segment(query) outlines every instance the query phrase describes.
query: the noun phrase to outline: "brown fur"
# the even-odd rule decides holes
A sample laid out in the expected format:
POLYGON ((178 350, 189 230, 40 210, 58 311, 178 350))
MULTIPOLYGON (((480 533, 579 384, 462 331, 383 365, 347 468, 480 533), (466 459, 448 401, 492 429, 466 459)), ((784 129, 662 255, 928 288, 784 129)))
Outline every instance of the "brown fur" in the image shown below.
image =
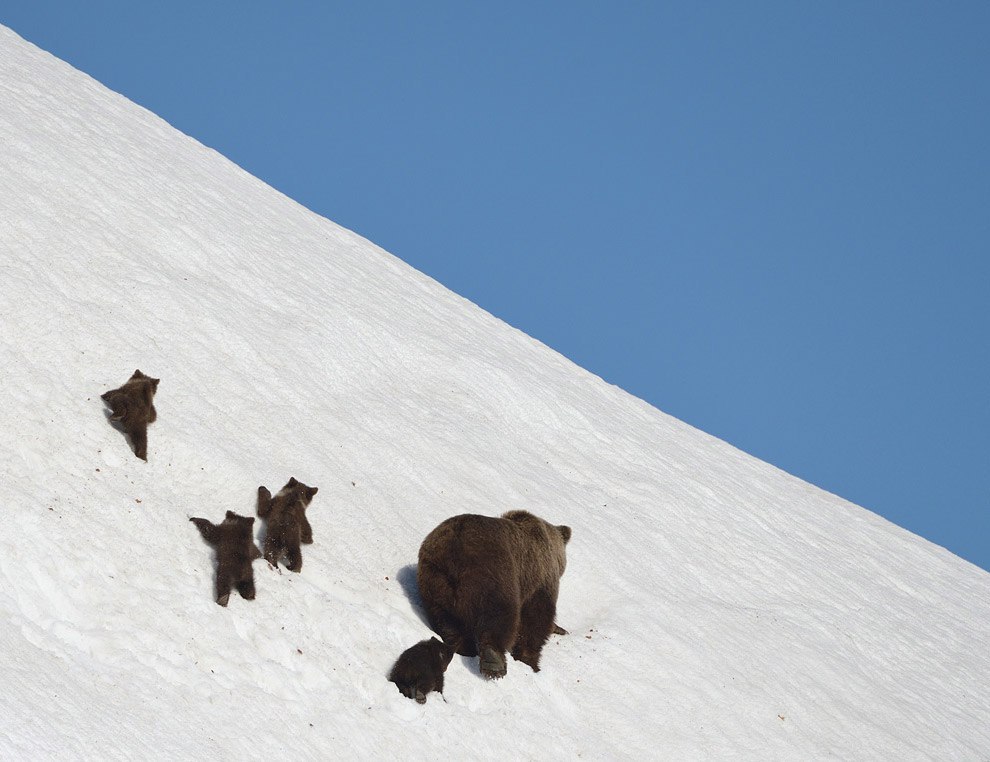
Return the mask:
POLYGON ((428 693, 436 691, 443 695, 444 673, 454 654, 453 648, 434 637, 420 642, 409 648, 400 656, 389 675, 389 681, 395 683, 402 694, 409 698, 413 698, 421 704, 426 702, 428 693))
POLYGON ((227 606, 231 588, 235 587, 244 599, 252 601, 255 597, 255 590, 252 561, 262 556, 253 540, 253 531, 254 517, 244 517, 227 510, 225 520, 218 526, 203 518, 189 518, 199 530, 205 541, 216 549, 218 564, 216 574, 216 602, 222 606, 227 606))
POLYGON ((118 425, 130 438, 135 454, 141 459, 147 461, 147 426, 156 420, 157 414, 152 401, 157 389, 160 379, 152 378, 144 374, 140 370, 136 370, 130 379, 120 387, 102 394, 101 398, 112 411, 110 421, 118 425))
POLYGON ((258 490, 257 512, 259 517, 267 519, 266 534, 264 544, 264 557, 273 567, 277 567, 279 561, 284 554, 288 561, 287 567, 290 571, 301 572, 302 560, 300 544, 309 544, 313 542, 312 529, 305 514, 306 509, 313 497, 318 491, 318 487, 310 487, 292 478, 274 498, 266 487, 260 486, 258 490))
POLYGON ((513 657, 539 672, 540 651, 553 630, 560 578, 566 566, 565 546, 571 535, 570 527, 553 525, 525 511, 511 511, 498 518, 469 514, 452 517, 443 522, 427 535, 420 548, 417 576, 420 594, 431 626, 454 651, 465 656, 480 655, 481 674, 489 678, 501 678, 506 672, 505 652, 511 651, 513 657))

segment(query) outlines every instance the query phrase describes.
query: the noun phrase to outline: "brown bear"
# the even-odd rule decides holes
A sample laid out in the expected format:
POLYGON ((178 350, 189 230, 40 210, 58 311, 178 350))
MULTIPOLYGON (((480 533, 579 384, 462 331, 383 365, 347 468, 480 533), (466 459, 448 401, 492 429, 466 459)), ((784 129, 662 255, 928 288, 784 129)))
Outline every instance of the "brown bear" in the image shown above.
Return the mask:
POLYGON ((102 394, 101 398, 111 410, 110 421, 119 426, 131 440, 135 454, 141 459, 147 461, 147 426, 155 421, 157 416, 152 400, 156 392, 160 379, 152 378, 144 374, 140 370, 136 370, 130 379, 120 387, 102 394))
POLYGON ((421 704, 426 702, 428 693, 435 690, 443 695, 444 673, 454 654, 453 648, 434 637, 420 642, 409 648, 400 656, 389 675, 389 681, 395 683, 402 694, 409 698, 413 698, 421 704))
POLYGON ((257 512, 259 517, 267 519, 266 534, 264 544, 264 557, 276 569, 283 553, 288 559, 287 567, 290 571, 301 572, 302 560, 300 543, 309 544, 313 543, 312 530, 304 512, 318 491, 318 487, 309 487, 292 477, 279 493, 273 497, 268 489, 262 485, 258 489, 257 512))
POLYGON ((218 526, 205 519, 193 517, 188 519, 195 524, 206 542, 216 549, 218 564, 216 574, 216 602, 222 606, 227 606, 231 589, 234 586, 244 599, 252 601, 255 597, 255 589, 252 562, 262 556, 253 540, 253 525, 256 518, 242 516, 227 510, 225 520, 218 526))
POLYGON ((469 514, 448 518, 427 535, 419 550, 417 577, 420 593, 430 626, 454 652, 466 656, 480 655, 480 671, 487 679, 498 679, 506 674, 506 652, 538 672, 542 647, 556 627, 554 623, 559 582, 566 565, 565 547, 571 536, 570 527, 554 525, 526 511, 514 510, 498 518, 469 514))

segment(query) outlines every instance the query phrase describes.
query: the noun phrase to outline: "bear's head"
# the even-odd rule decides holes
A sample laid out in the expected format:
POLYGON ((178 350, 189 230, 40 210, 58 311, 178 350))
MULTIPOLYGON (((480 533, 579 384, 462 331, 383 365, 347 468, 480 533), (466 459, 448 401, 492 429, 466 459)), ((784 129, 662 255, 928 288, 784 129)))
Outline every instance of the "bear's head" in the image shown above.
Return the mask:
POLYGON ((295 492, 302 501, 304 506, 308 506, 318 491, 318 487, 310 487, 299 481, 294 477, 290 477, 290 479, 281 491, 284 494, 290 491, 295 492))
POLYGON ((235 527, 242 531, 246 531, 250 533, 255 520, 254 516, 250 517, 242 516, 233 512, 228 510, 225 515, 224 525, 235 527))
POLYGON ((455 652, 453 646, 445 643, 433 636, 429 641, 430 654, 441 671, 445 671, 452 659, 455 652))
POLYGON ((558 576, 562 576, 566 567, 566 545, 571 537, 571 528, 566 525, 555 525, 525 510, 514 510, 503 514, 502 518, 507 519, 515 523, 525 530, 536 541, 549 547, 551 557, 555 560, 559 569, 558 576))
POLYGON ((144 381, 149 383, 155 392, 161 379, 153 378, 143 373, 138 369, 136 369, 129 381, 144 381))

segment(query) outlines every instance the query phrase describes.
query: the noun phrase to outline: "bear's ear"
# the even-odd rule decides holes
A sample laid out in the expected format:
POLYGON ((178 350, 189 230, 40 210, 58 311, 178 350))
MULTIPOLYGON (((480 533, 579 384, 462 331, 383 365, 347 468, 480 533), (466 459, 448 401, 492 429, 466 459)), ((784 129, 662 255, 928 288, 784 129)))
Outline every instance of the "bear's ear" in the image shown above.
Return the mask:
POLYGON ((452 659, 455 652, 453 646, 433 637, 431 639, 431 643, 436 643, 444 662, 444 667, 446 667, 452 659))
POLYGON ((287 486, 291 487, 295 487, 298 483, 295 477, 290 477, 289 482, 288 480, 287 486))
POLYGON ((558 525, 557 528, 564 540, 565 544, 570 541, 571 535, 571 527, 564 525, 558 525))
POLYGON ((237 518, 237 513, 236 515, 233 511, 227 510, 225 515, 227 519, 231 519, 232 520, 237 518))

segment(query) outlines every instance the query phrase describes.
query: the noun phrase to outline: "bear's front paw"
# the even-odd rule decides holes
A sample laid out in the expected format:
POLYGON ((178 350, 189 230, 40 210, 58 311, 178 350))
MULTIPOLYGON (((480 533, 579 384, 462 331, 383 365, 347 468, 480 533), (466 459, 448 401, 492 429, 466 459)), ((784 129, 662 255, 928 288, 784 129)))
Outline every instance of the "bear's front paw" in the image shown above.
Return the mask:
POLYGON ((402 695, 408 698, 413 699, 420 704, 425 704, 427 700, 427 693, 421 685, 421 679, 411 679, 408 681, 403 681, 392 678, 402 695))

